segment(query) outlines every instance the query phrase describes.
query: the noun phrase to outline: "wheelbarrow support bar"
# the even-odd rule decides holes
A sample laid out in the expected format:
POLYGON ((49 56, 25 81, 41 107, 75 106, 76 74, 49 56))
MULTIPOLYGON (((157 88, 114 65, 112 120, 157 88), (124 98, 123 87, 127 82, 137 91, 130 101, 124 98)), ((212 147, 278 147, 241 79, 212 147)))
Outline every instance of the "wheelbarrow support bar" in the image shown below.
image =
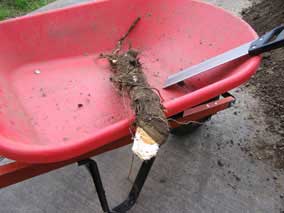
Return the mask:
POLYGON ((88 170, 89 171, 94 183, 103 211, 107 213, 122 213, 126 212, 132 208, 135 204, 143 187, 146 180, 150 171, 155 160, 155 158, 151 158, 153 159, 147 161, 143 161, 132 187, 127 199, 120 204, 111 211, 108 203, 103 185, 100 174, 99 169, 96 162, 92 159, 88 159, 78 162, 79 166, 84 165, 85 165, 88 170))

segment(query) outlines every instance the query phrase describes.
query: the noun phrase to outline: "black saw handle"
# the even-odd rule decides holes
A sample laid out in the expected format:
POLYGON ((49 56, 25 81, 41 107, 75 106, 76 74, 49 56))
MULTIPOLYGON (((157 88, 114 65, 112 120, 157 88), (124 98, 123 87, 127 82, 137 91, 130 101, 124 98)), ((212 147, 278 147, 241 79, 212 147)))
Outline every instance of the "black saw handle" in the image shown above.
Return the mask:
POLYGON ((283 25, 273 29, 272 31, 268 32, 252 43, 249 50, 249 55, 253 56, 276 49, 283 47, 284 47, 284 25, 283 25))

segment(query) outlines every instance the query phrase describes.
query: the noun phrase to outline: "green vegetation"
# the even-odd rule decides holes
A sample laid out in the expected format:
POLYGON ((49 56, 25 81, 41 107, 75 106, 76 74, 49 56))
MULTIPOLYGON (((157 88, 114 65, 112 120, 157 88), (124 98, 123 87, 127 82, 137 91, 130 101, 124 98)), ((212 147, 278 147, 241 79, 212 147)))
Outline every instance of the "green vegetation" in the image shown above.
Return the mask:
POLYGON ((45 5, 55 0, 0 0, 0 20, 3 20, 7 18, 19 16, 27 13, 45 5))

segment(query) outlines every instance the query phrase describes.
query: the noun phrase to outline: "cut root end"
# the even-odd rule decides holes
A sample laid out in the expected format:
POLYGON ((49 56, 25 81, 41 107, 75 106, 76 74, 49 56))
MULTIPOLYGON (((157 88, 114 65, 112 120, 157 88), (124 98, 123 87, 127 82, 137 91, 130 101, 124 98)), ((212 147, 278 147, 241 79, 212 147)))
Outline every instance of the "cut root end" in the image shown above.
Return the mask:
POLYGON ((133 145, 132 150, 141 160, 149 160, 157 155, 157 154, 159 150, 159 144, 156 143, 142 128, 138 127, 135 134, 134 141, 133 145))

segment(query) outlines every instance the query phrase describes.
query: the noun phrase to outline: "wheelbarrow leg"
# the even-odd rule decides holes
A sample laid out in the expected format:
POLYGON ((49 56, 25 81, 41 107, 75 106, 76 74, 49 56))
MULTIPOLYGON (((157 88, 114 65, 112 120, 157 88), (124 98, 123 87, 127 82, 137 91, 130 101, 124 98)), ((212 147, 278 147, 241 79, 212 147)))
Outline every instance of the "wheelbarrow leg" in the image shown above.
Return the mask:
POLYGON ((155 160, 155 158, 150 159, 152 160, 144 161, 142 164, 137 175, 131 190, 128 196, 128 198, 119 205, 112 210, 110 210, 104 189, 101 179, 99 170, 97 164, 94 160, 90 159, 88 159, 78 162, 79 166, 84 165, 85 165, 91 175, 98 195, 100 202, 102 208, 105 213, 124 213, 131 209, 133 207, 137 200, 146 180, 150 171, 155 160))
POLYGON ((115 213, 116 212, 120 212, 118 213, 126 212, 132 208, 136 202, 142 189, 150 171, 155 160, 155 158, 150 159, 152 160, 144 161, 142 164, 137 175, 131 190, 129 194, 127 199, 119 205, 113 209, 115 213))
POLYGON ((95 161, 91 159, 88 159, 78 162, 79 166, 84 165, 85 165, 87 169, 90 173, 94 183, 99 199, 100 203, 102 208, 105 213, 111 213, 108 203, 103 185, 101 179, 100 174, 96 161, 95 161))

